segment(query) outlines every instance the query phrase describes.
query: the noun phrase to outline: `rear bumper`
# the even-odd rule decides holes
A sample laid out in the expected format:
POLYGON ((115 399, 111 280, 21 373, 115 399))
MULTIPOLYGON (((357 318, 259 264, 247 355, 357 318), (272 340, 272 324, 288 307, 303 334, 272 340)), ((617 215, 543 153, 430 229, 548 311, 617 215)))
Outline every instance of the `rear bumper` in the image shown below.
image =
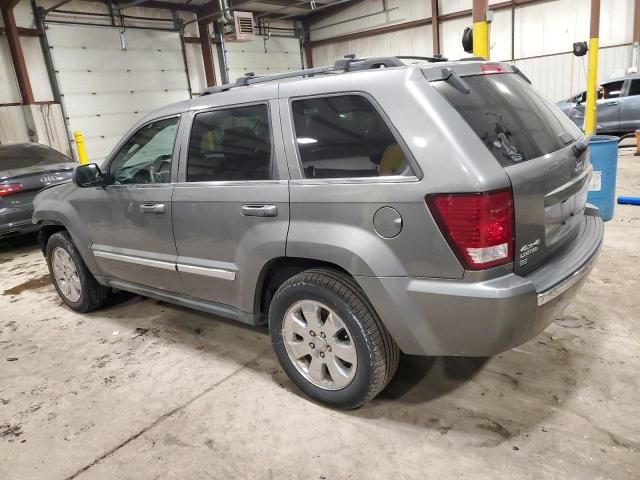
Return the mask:
POLYGON ((38 230, 38 226, 32 223, 33 206, 31 205, 12 208, 0 211, 0 238, 23 233, 27 233, 38 230))
POLYGON ((357 277, 358 282, 371 300, 381 318, 404 353, 419 355, 491 356, 521 345, 537 335, 557 317, 575 295, 593 267, 599 253, 604 233, 603 222, 599 216, 591 214, 584 217, 579 235, 550 261, 527 276, 522 277, 512 273, 485 281, 443 280, 403 277, 357 277))

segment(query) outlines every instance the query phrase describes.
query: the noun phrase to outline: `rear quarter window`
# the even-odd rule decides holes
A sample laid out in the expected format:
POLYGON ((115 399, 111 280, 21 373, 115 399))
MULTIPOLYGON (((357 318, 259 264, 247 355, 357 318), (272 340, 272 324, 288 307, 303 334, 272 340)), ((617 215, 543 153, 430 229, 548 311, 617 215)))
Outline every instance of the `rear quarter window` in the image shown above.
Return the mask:
POLYGON ((379 177, 403 175, 414 175, 403 149, 385 121, 368 99, 361 95, 347 94, 296 100, 292 102, 293 117, 297 144, 304 178, 342 178, 379 177))
POLYGON ((494 74, 463 77, 468 85, 471 93, 464 93, 445 81, 435 81, 431 84, 442 94, 464 119, 502 165, 507 166, 548 154, 558 150, 581 137, 581 133, 566 115, 518 76, 514 74, 494 74))

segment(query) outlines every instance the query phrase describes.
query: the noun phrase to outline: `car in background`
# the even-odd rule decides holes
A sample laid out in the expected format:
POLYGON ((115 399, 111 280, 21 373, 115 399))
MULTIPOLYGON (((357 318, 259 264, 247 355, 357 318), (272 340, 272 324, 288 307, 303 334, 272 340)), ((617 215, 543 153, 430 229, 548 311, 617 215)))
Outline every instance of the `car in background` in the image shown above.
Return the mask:
POLYGON ((36 143, 15 143, 0 145, 0 238, 37 230, 39 226, 32 224, 33 199, 37 193, 47 186, 62 183, 71 180, 73 171, 77 163, 61 153, 47 146, 36 143))
MULTIPOLYGON (((622 135, 633 132, 640 127, 640 74, 635 74, 602 83, 599 87, 597 105, 597 133, 622 135)), ((583 128, 586 99, 586 92, 582 92, 556 104, 579 128, 583 128)))

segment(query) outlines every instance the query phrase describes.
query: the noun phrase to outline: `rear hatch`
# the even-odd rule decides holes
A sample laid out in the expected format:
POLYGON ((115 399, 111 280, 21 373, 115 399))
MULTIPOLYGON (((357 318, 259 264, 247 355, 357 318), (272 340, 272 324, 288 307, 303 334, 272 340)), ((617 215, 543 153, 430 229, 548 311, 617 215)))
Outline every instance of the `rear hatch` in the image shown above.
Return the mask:
POLYGON ((459 113, 507 173, 511 181, 513 194, 515 235, 514 244, 514 272, 523 275, 533 271, 578 234, 580 223, 584 215, 590 170, 588 155, 581 141, 582 133, 561 111, 528 84, 528 80, 514 67, 506 64, 479 62, 467 62, 455 64, 442 64, 424 69, 425 76, 459 113))

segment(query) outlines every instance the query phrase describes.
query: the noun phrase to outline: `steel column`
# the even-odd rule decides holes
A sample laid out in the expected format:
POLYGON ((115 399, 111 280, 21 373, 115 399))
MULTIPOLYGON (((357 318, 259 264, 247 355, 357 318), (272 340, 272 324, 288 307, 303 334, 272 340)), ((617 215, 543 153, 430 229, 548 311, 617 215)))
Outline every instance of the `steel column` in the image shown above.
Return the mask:
POLYGON ((13 6, 9 5, 1 8, 4 26, 7 39, 17 81, 23 104, 28 105, 34 104, 34 98, 32 89, 19 36, 18 29, 16 25, 13 10, 13 6))
POLYGON ((489 60, 489 28, 487 20, 488 0, 473 0, 472 16, 473 20, 473 55, 477 57, 482 57, 489 60))
POLYGON ((431 0, 431 21, 432 31, 433 55, 439 55, 441 52, 440 44, 439 21, 439 13, 438 0, 431 0))
POLYGON ((198 28, 201 50, 204 66, 204 70, 207 87, 214 86, 216 83, 215 73, 213 60, 213 56, 209 31, 209 22, 203 20, 198 22, 198 28))

